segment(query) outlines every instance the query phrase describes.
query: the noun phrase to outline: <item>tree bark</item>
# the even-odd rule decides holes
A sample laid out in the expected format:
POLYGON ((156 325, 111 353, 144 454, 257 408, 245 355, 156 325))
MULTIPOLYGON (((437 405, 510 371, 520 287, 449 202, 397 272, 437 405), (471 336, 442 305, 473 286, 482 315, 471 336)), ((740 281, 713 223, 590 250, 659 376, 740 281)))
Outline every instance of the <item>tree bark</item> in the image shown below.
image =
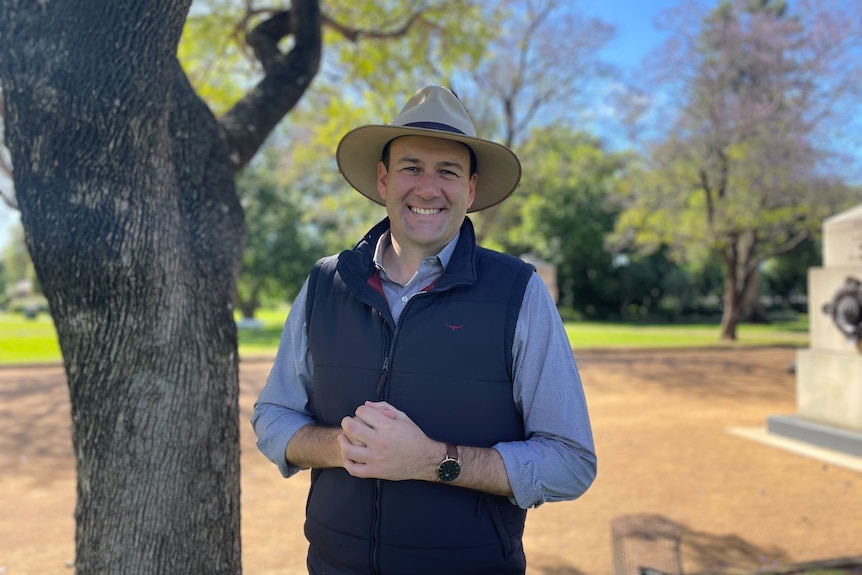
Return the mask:
POLYGON ((317 1, 294 2, 306 17, 300 54, 280 61, 234 117, 235 122, 222 125, 195 94, 176 60, 176 49, 191 0, 138 0, 55 2, 0 0, 0 80, 4 92, 5 136, 14 167, 14 182, 28 249, 54 318, 68 380, 77 475, 76 567, 79 574, 240 573, 239 425, 237 333, 231 303, 243 248, 244 222, 232 179, 237 168, 244 165, 314 77, 321 52, 317 1), (277 84, 290 84, 287 97, 277 91, 277 84), (301 72, 302 78, 290 78, 290 70, 301 72))

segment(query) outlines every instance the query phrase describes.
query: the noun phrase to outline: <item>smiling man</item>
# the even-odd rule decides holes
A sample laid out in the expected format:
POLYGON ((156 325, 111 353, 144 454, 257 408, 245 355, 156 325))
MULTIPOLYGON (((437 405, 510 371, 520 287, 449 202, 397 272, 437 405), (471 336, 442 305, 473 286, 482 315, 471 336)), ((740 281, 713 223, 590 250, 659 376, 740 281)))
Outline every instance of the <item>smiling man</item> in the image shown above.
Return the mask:
POLYGON ((552 298, 534 270, 518 258, 478 247, 468 214, 502 202, 519 186, 521 164, 510 149, 477 136, 466 109, 450 90, 433 85, 416 92, 391 124, 362 126, 343 136, 336 155, 343 176, 359 192, 385 207, 387 215, 351 249, 317 262, 290 311, 271 373, 255 407, 252 421, 260 449, 286 477, 311 468, 311 487, 306 505, 309 574, 524 574, 527 566, 522 542, 527 509, 544 503, 577 499, 596 478, 596 458, 584 393, 569 343, 552 298))

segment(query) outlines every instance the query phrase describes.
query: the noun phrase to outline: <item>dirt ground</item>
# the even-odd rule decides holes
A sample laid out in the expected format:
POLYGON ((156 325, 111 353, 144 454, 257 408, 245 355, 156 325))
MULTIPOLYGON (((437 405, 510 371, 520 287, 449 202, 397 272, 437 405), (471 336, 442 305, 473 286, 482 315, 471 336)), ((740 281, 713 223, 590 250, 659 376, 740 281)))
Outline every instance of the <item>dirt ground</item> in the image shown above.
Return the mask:
MULTIPOLYGON (((770 414, 795 413, 795 379, 788 369, 795 357, 793 349, 696 350, 692 351, 576 351, 591 413, 600 469, 594 486, 577 501, 544 505, 529 512, 525 538, 529 575, 610 575, 614 569, 613 520, 635 514, 655 514, 681 529, 683 568, 687 574, 709 570, 727 573, 752 572, 803 562, 862 555, 862 473, 731 434, 730 428, 762 428, 770 414)), ((75 479, 65 378, 59 367, 0 369, 0 575, 51 575, 73 573, 75 479)), ((241 364, 243 561, 246 574, 304 574, 305 546, 302 529, 307 473, 286 481, 256 449, 249 421, 252 405, 269 371, 270 361, 258 360, 241 364)))

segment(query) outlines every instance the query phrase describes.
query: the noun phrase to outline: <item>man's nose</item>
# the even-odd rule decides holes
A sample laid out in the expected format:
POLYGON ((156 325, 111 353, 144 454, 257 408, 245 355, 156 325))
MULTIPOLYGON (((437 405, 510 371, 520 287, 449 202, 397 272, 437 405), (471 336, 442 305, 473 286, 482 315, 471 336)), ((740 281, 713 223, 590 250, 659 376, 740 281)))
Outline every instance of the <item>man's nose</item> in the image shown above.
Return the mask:
POLYGON ((436 197, 440 192, 436 174, 427 172, 422 175, 416 187, 417 194, 424 198, 436 197))

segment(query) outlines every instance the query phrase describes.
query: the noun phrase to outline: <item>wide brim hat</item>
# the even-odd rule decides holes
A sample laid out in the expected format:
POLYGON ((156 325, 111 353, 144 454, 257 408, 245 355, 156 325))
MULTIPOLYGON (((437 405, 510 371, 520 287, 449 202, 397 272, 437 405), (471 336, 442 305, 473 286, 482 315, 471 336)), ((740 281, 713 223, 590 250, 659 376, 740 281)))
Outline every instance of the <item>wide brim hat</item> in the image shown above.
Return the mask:
POLYGON ((521 175, 521 165, 517 157, 509 148, 491 141, 478 138, 473 124, 463 104, 450 90, 439 86, 428 86, 415 93, 391 124, 361 126, 350 131, 340 140, 336 153, 336 159, 341 173, 350 185, 366 197, 379 204, 384 204, 377 190, 377 167, 386 144, 396 138, 403 136, 428 136, 461 142, 470 147, 476 157, 476 168, 479 175, 473 204, 467 211, 473 212, 485 209, 503 201, 517 188, 521 175))

